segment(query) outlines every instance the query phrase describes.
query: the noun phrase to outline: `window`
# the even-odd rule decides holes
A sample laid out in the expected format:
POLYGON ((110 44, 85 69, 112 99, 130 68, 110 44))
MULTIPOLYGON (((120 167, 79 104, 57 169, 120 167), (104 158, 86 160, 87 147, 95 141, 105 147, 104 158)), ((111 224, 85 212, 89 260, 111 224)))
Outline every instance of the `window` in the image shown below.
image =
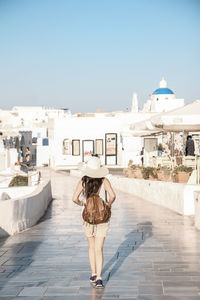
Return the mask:
POLYGON ((103 139, 96 139, 95 142, 95 153, 99 155, 103 155, 103 139))
POLYGON ((72 140, 72 155, 75 156, 79 156, 80 154, 80 140, 72 140))
POLYGON ((63 147, 62 151, 63 155, 70 155, 71 154, 70 151, 70 140, 68 139, 64 139, 63 142, 63 147))

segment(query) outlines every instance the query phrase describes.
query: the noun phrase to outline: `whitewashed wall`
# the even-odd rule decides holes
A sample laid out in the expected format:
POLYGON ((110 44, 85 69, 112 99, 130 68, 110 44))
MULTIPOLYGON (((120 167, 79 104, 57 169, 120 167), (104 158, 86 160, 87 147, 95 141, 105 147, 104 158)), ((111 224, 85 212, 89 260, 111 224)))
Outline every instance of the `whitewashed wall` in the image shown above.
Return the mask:
POLYGON ((49 136, 50 158, 50 164, 52 167, 61 166, 75 166, 82 161, 82 141, 87 140, 104 139, 104 153, 101 157, 102 164, 105 164, 105 133, 117 133, 118 164, 121 166, 127 166, 129 159, 138 159, 137 155, 139 150, 141 150, 141 138, 132 137, 124 138, 125 150, 122 150, 122 143, 121 136, 128 131, 130 124, 144 120, 150 117, 150 113, 117 113, 112 115, 112 114, 95 114, 91 117, 75 117, 77 116, 61 119, 51 119, 49 122, 49 136), (74 139, 80 139, 80 156, 72 156, 72 152, 70 155, 63 155, 62 150, 63 140, 68 138, 71 142, 74 139), (128 149, 127 139, 134 145, 134 149, 128 149))
MULTIPOLYGON (((0 201, 0 236, 12 235, 17 233, 30 227, 36 224, 38 220, 42 217, 46 210, 51 200, 52 200, 51 183, 50 181, 45 181, 47 182, 42 183, 31 193, 27 195, 20 196, 16 198, 2 201, 0 201)), ((30 191, 34 187, 29 187, 28 187, 30 191)), ((9 190, 7 190, 8 194, 11 193, 9 190)))
POLYGON ((200 185, 190 185, 186 184, 176 183, 157 181, 129 178, 122 178, 109 175, 108 177, 112 183, 113 187, 127 193, 140 197, 145 200, 153 203, 170 209, 174 211, 183 215, 194 215, 195 211, 194 202, 194 191, 200 191, 200 185))

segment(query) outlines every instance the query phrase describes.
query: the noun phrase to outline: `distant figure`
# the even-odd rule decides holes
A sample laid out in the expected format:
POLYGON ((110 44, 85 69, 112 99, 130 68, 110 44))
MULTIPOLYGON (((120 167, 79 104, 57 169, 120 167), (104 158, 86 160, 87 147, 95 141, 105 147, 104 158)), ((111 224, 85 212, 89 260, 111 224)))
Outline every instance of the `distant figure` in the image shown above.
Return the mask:
POLYGON ((141 162, 143 166, 144 163, 144 147, 142 147, 142 150, 140 152, 141 158, 141 162))
POLYGON ((18 162, 19 164, 23 163, 23 149, 21 146, 18 153, 18 162))
POLYGON ((29 147, 28 148, 27 146, 25 155, 27 166, 29 166, 30 162, 30 157, 31 153, 29 147))
POLYGON ((194 142, 191 135, 188 135, 187 138, 185 152, 186 156, 194 156, 195 146, 194 147, 194 142))

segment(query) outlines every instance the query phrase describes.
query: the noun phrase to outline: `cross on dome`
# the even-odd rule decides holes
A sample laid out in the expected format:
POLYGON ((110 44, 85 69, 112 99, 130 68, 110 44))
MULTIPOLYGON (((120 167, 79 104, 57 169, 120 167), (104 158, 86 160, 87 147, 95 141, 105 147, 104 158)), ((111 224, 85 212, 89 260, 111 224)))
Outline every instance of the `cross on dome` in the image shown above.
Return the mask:
POLYGON ((167 82, 164 78, 163 76, 162 79, 160 82, 160 88, 167 88, 167 82))
POLYGON ((154 95, 159 95, 163 94, 165 95, 170 94, 174 94, 173 91, 168 88, 167 87, 167 82, 164 78, 163 76, 162 79, 161 79, 159 88, 154 91, 153 94, 154 95))

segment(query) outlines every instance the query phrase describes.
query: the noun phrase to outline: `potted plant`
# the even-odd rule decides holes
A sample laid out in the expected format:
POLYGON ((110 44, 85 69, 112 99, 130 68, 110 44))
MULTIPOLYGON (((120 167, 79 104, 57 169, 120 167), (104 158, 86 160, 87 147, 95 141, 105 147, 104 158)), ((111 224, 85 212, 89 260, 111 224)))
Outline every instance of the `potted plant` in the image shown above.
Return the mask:
POLYGON ((172 171, 169 167, 165 166, 162 166, 157 169, 157 174, 158 180, 162 181, 171 182, 172 180, 172 171))
POLYGON ((136 165, 133 170, 134 178, 141 179, 143 179, 142 170, 144 168, 138 165, 136 165))
POLYGON ((174 182, 183 183, 187 183, 188 180, 193 170, 192 167, 189 167, 182 165, 175 167, 173 171, 174 178, 174 182))
POLYGON ((143 177, 141 171, 141 167, 137 165, 134 165, 132 160, 129 160, 128 167, 128 168, 123 169, 123 172, 126 177, 131 178, 135 178, 142 179, 143 177))
POLYGON ((124 168, 123 171, 123 172, 125 176, 126 177, 130 178, 134 177, 133 174, 133 160, 129 160, 128 164, 128 168, 124 168))
POLYGON ((28 186, 28 176, 25 176, 17 175, 10 181, 9 186, 9 187, 20 186, 28 186))
POLYGON ((144 179, 157 180, 157 169, 153 167, 144 167, 142 170, 142 174, 144 179))

